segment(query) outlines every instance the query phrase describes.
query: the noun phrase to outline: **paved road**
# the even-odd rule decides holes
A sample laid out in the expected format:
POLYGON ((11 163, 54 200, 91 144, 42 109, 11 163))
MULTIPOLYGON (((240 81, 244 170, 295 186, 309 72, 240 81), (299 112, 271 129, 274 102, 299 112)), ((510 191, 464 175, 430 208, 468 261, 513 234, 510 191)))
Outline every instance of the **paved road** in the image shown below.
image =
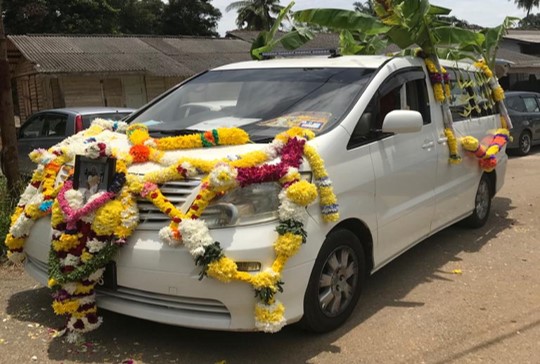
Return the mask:
POLYGON ((493 202, 492 215, 487 225, 479 230, 467 230, 452 226, 417 246, 371 277, 368 288, 348 323, 337 331, 323 335, 310 335, 292 327, 275 334, 209 332, 172 327, 105 312, 105 324, 97 331, 87 336, 88 342, 78 346, 64 344, 60 338, 53 339, 50 327, 60 327, 62 322, 52 314, 48 290, 35 285, 19 268, 0 267, 0 363, 120 363, 130 359, 137 363, 215 363, 224 360, 228 363, 496 363, 540 363, 540 213, 540 148, 534 154, 523 158, 511 158, 505 186, 493 202))

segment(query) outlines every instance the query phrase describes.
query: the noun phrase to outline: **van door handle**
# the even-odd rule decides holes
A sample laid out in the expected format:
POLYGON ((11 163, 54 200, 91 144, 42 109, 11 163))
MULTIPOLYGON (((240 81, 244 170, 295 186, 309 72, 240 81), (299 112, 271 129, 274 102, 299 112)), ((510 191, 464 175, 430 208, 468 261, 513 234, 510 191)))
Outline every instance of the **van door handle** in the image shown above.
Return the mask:
POLYGON ((446 137, 440 137, 440 139, 439 137, 437 141, 438 143, 439 144, 443 144, 447 142, 448 140, 448 138, 446 137))
POLYGON ((422 145, 422 149, 429 149, 433 147, 434 146, 434 142, 432 141, 424 141, 426 142, 422 145))

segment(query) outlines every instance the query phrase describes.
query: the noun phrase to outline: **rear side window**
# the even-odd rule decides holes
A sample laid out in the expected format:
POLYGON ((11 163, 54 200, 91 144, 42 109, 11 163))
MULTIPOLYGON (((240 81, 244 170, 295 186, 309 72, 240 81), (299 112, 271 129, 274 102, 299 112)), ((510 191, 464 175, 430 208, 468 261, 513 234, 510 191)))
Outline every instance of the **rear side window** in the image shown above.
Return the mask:
POLYGON ((527 112, 538 112, 540 111, 538 103, 536 97, 526 96, 522 98, 525 105, 525 108, 527 112))

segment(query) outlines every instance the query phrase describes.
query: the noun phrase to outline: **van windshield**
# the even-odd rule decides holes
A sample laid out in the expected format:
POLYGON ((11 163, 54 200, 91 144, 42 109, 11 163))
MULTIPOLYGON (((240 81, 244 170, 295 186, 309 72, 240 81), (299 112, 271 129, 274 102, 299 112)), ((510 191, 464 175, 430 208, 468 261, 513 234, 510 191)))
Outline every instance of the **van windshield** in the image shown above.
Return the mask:
POLYGON ((185 134, 198 130, 207 130, 220 127, 239 127, 247 131, 253 141, 264 141, 293 126, 303 127, 319 133, 329 130, 343 118, 365 87, 375 69, 349 68, 270 68, 262 69, 210 71, 186 83, 151 106, 129 122, 136 123, 145 123, 151 132, 167 134, 185 134))

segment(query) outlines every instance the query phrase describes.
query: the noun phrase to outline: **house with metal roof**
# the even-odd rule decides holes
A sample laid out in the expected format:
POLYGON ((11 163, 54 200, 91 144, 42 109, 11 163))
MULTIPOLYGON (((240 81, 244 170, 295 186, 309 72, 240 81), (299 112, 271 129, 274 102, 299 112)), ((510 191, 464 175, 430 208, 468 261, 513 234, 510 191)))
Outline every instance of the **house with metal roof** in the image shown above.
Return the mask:
POLYGON ((100 106, 139 107, 184 79, 207 69, 228 63, 250 59, 249 52, 250 44, 242 40, 204 37, 84 35, 10 35, 8 39, 8 55, 15 94, 16 112, 23 121, 34 112, 49 108, 79 106, 100 106))
MULTIPOLYGON (((8 35, 8 50, 15 100, 16 113, 22 121, 34 112, 49 108, 79 106, 102 106, 139 107, 184 79, 202 71, 225 64, 250 59, 249 51, 253 40, 259 33, 255 31, 236 30, 228 32, 225 38, 177 36, 127 36, 103 35, 8 35)), ((510 31, 504 39, 498 52, 498 65, 496 70, 504 89, 523 89, 540 91, 536 78, 540 76, 540 31, 510 31)), ((339 35, 330 33, 320 33, 301 49, 328 48, 339 48, 339 35)), ((398 50, 389 48, 384 53, 398 50)))

